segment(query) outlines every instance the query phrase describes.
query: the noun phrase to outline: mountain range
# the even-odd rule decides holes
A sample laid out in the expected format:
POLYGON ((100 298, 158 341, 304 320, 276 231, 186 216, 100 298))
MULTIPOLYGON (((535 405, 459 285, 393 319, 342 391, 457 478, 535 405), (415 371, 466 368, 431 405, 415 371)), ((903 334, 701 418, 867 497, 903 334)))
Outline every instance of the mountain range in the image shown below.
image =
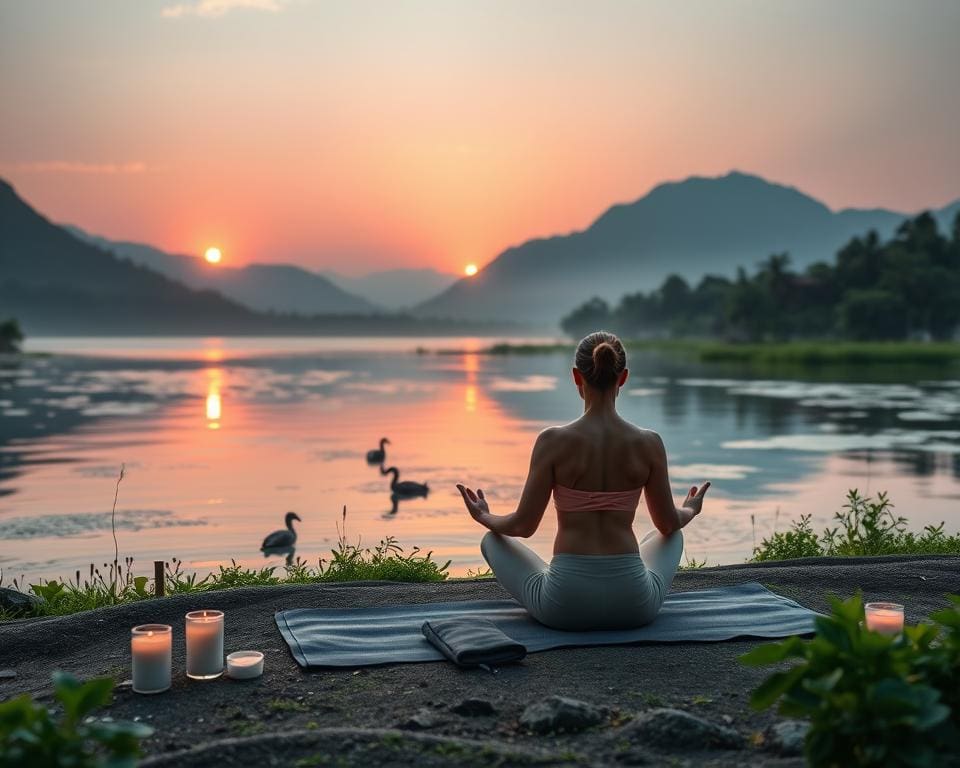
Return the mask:
MULTIPOLYGON (((391 333, 428 334, 557 331, 558 319, 594 295, 616 302, 623 294, 656 288, 667 274, 677 273, 694 282, 705 274, 732 275, 738 266, 749 268, 772 253, 788 252, 798 267, 819 260, 829 261, 850 238, 873 229, 886 238, 910 214, 883 209, 835 211, 798 190, 735 171, 722 177, 696 177, 660 185, 635 202, 611 207, 584 231, 528 241, 504 251, 474 277, 458 279, 429 270, 396 270, 357 278, 315 273, 293 265, 208 266, 197 258, 169 254, 144 244, 111 241, 51 223, 21 199, 10 185, 0 179, 0 317, 16 315, 30 333, 193 333, 391 333), (410 313, 385 312, 415 304, 410 313)), ((960 210, 960 200, 932 212, 942 228, 950 227, 960 210)))
MULTIPOLYGON (((888 237, 909 214, 882 209, 833 211, 815 199, 795 189, 738 171, 719 177, 692 177, 683 181, 661 184, 635 202, 612 206, 586 229, 566 235, 532 240, 504 251, 473 278, 459 280, 439 295, 414 308, 419 314, 463 320, 505 316, 519 322, 553 330, 562 316, 594 295, 615 302, 626 293, 656 288, 668 274, 676 273, 695 283, 703 274, 733 275, 738 265, 750 269, 771 253, 788 252, 794 265, 803 266, 818 260, 829 261, 850 238, 873 229, 888 237)), ((933 213, 941 227, 949 227, 960 209, 960 200, 933 213)))
POLYGON ((344 290, 359 296, 384 309, 394 311, 411 308, 435 296, 459 279, 454 275, 429 268, 420 269, 400 269, 380 271, 357 277, 344 275, 334 272, 321 272, 322 275, 344 290))
MULTIPOLYGON (((345 293, 317 275, 312 298, 322 289, 331 300, 322 313, 298 314, 259 311, 208 288, 196 290, 160 272, 182 268, 184 277, 190 280, 192 264, 184 265, 182 259, 144 246, 127 244, 142 260, 155 259, 153 269, 101 246, 97 240, 52 223, 19 197, 11 185, 0 179, 0 318, 15 317, 29 334, 69 335, 73 334, 120 335, 173 334, 177 335, 242 334, 430 335, 507 332, 514 330, 506 324, 443 322, 402 314, 377 312, 371 303, 345 293)), ((266 284, 297 298, 296 283, 313 274, 295 267, 268 268, 266 284), (293 279, 284 284, 281 278, 292 274, 293 279)), ((227 287, 256 285, 257 269, 226 279, 227 287)))
POLYGON ((168 253, 148 245, 132 242, 111 240, 90 234, 79 228, 68 225, 64 227, 78 238, 193 288, 214 290, 226 297, 257 311, 270 312, 290 312, 308 315, 321 314, 369 314, 379 310, 371 302, 345 291, 325 277, 293 265, 254 264, 242 267, 209 264, 197 257, 168 253))
POLYGON ((376 272, 357 277, 342 275, 333 271, 317 273, 298 266, 286 264, 252 264, 238 268, 222 264, 213 266, 194 256, 169 253, 143 243, 113 240, 91 234, 76 226, 62 225, 77 237, 193 288, 214 290, 252 309, 267 312, 289 312, 308 315, 323 314, 367 314, 408 309, 434 296, 454 282, 457 277, 430 269, 399 269, 376 272))

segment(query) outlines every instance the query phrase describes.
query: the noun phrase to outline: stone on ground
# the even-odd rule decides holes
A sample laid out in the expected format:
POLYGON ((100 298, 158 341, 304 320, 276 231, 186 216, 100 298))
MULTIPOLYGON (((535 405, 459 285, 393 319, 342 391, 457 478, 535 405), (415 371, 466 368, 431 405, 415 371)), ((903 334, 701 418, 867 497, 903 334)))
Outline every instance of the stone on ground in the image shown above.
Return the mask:
POLYGON ((738 749, 744 746, 744 740, 737 731, 711 722, 703 718, 680 710, 668 708, 659 708, 642 713, 615 733, 612 738, 626 739, 635 744, 670 751, 719 749, 738 749))
POLYGON ((605 710, 592 704, 575 699, 559 696, 552 696, 527 706, 520 718, 520 724, 535 733, 544 733, 560 731, 574 732, 584 730, 603 722, 606 715, 605 710))
POLYGON ((784 756, 797 756, 803 753, 805 738, 809 729, 809 723, 797 720, 785 720, 775 724, 769 730, 767 742, 773 750, 784 756))
POLYGON ((430 708, 422 707, 407 719, 403 720, 397 724, 398 728, 406 730, 425 730, 435 727, 441 723, 440 718, 430 708))
POLYGON ((451 711, 462 716, 472 717, 477 716, 486 716, 495 714, 496 710, 490 701, 485 699, 473 698, 468 698, 451 707, 451 711))
POLYGON ((28 613, 34 608, 40 604, 40 600, 35 596, 13 589, 4 587, 0 587, 0 609, 13 616, 16 616, 28 613))

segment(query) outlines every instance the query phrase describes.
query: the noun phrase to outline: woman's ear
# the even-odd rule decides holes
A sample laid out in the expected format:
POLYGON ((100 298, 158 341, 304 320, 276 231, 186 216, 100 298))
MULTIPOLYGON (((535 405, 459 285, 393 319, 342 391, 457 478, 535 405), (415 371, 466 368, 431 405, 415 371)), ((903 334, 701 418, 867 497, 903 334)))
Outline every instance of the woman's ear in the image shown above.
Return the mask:
POLYGON ((618 379, 617 386, 619 387, 623 387, 628 379, 629 375, 629 370, 625 368, 621 373, 618 379))
POLYGON ((585 381, 582 374, 575 366, 572 370, 573 379, 576 386, 581 397, 584 398, 584 391, 585 381))

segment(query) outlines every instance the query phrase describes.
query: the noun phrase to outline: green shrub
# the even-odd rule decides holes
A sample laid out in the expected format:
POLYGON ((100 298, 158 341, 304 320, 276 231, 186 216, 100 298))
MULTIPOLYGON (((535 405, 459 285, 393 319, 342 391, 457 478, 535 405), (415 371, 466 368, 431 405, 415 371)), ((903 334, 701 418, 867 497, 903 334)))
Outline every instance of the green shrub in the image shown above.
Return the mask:
POLYGON ((764 539, 759 547, 754 549, 753 561, 766 561, 821 556, 823 552, 819 539, 812 529, 811 515, 801 515, 800 521, 794 522, 792 528, 785 532, 776 532, 768 539, 764 539))
POLYGON ((860 496, 858 489, 851 489, 841 510, 834 515, 835 527, 826 529, 818 536, 813 532, 810 515, 803 515, 788 531, 775 533, 754 549, 752 561, 766 561, 818 556, 870 556, 896 554, 960 554, 960 535, 944 533, 945 523, 925 526, 922 533, 907 531, 907 519, 892 513, 893 505, 886 493, 880 492, 875 498, 860 496))
POLYGON ((62 708, 62 715, 57 717, 45 707, 35 702, 26 694, 0 704, 0 766, 28 766, 32 768, 123 768, 134 766, 140 753, 140 740, 151 735, 152 729, 140 723, 94 720, 89 713, 109 703, 114 685, 112 678, 99 678, 83 683, 66 673, 54 673, 55 698, 62 708))
POLYGON ((811 725, 804 746, 810 766, 939 766, 960 747, 960 711, 957 699, 960 686, 960 597, 951 597, 952 608, 932 614, 933 623, 904 628, 904 634, 892 638, 863 628, 864 613, 860 594, 844 602, 831 597, 832 614, 816 618, 816 637, 808 643, 797 637, 758 647, 740 658, 745 665, 762 666, 795 659, 800 663, 771 675, 751 694, 751 706, 764 710, 778 702, 781 714, 809 719, 811 725))

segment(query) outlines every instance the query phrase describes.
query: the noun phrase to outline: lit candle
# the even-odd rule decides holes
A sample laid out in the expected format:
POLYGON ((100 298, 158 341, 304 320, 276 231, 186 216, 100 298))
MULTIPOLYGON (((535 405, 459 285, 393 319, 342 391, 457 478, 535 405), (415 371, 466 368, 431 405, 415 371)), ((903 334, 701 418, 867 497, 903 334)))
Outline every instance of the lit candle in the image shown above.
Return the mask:
POLYGON ((172 628, 168 625, 147 624, 131 628, 131 646, 133 691, 147 694, 163 692, 171 687, 172 628))
POLYGON ((903 631, 904 621, 904 610, 903 605, 891 603, 878 602, 865 604, 865 620, 867 629, 886 635, 897 635, 903 631))
POLYGON ((200 610, 186 613, 186 673, 188 677, 196 679, 211 679, 219 676, 223 673, 224 659, 223 643, 224 635, 224 615, 222 611, 214 610, 200 610))
POLYGON ((236 679, 249 679, 260 677, 263 672, 263 663, 264 657, 263 653, 256 651, 239 651, 231 653, 227 657, 227 669, 230 677, 236 679))

